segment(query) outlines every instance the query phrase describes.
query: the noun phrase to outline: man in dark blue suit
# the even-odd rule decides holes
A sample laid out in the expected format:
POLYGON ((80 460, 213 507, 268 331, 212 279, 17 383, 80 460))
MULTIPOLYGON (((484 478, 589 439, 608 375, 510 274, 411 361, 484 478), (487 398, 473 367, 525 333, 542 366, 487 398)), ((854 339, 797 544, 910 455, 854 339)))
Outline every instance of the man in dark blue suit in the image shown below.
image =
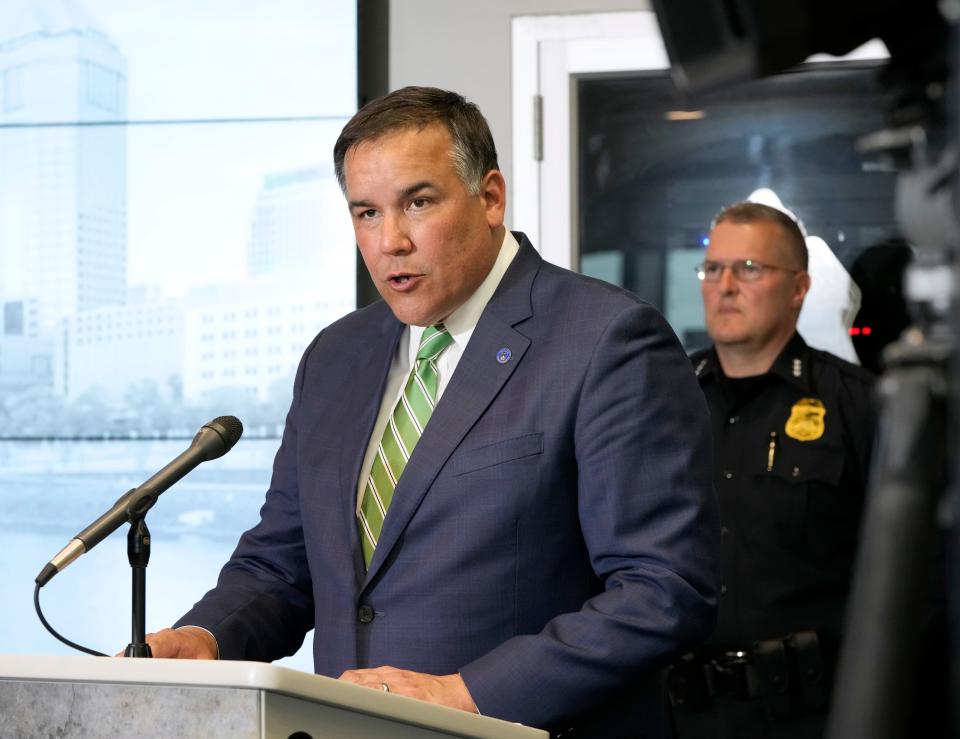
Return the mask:
POLYGON ((155 656, 272 660, 293 653, 313 627, 316 672, 376 688, 577 736, 664 736, 670 733, 659 673, 673 658, 706 639, 715 622, 719 527, 711 485, 708 413, 688 361, 671 330, 656 310, 624 291, 545 263, 524 235, 504 229, 506 189, 489 129, 478 109, 453 92, 409 87, 368 104, 347 124, 334 150, 336 169, 352 214, 358 247, 383 299, 323 329, 304 354, 260 522, 244 535, 214 588, 173 628, 150 636, 155 656))

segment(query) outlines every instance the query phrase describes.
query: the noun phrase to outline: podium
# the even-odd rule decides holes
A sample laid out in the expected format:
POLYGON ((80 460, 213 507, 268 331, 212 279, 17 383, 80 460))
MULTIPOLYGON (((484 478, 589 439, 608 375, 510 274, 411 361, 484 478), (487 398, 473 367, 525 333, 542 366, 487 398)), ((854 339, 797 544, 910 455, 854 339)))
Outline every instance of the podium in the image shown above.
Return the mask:
POLYGON ((257 662, 100 658, 96 657, 0 655, 0 712, 3 737, 62 737, 72 739, 91 739, 114 736, 135 736, 141 739, 192 737, 235 739, 436 739, 450 737, 485 739, 547 739, 547 732, 285 668, 257 662))

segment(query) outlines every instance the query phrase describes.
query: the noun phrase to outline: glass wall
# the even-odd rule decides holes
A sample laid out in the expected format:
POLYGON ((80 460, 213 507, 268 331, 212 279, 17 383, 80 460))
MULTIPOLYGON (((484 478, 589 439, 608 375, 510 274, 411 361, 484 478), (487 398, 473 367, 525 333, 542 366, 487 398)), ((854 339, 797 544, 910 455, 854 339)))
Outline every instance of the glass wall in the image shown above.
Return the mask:
POLYGON ((889 162, 860 155, 855 144, 861 136, 885 128, 887 103, 875 82, 877 65, 868 63, 810 65, 800 70, 694 97, 680 94, 665 73, 609 78, 586 77, 578 81, 580 249, 582 271, 629 288, 661 309, 689 351, 707 344, 695 267, 702 259, 711 220, 723 206, 745 199, 761 187, 773 190, 785 206, 800 217, 809 235, 821 237, 862 289, 862 306, 852 337, 863 364, 876 368, 879 348, 900 332, 906 319, 898 280, 910 251, 900 240, 894 217, 895 172, 889 162))
MULTIPOLYGON (((227 457, 204 464, 163 496, 148 518, 154 540, 148 576, 148 630, 168 625, 210 587, 241 532, 257 520, 299 356, 316 331, 355 307, 355 252, 349 216, 332 172, 331 147, 356 100, 356 6, 331 0, 279 0, 269 3, 89 0, 13 0, 0 5, 0 483, 0 596, 5 602, 0 652, 68 653, 40 627, 32 607, 33 578, 53 555, 124 492, 147 478, 184 449, 199 426, 217 415, 237 415, 247 427, 244 437, 227 457)), ((129 642, 129 568, 120 531, 43 588, 41 601, 51 623, 72 640, 110 654, 129 642)), ((310 670, 309 647, 292 664, 310 670)))

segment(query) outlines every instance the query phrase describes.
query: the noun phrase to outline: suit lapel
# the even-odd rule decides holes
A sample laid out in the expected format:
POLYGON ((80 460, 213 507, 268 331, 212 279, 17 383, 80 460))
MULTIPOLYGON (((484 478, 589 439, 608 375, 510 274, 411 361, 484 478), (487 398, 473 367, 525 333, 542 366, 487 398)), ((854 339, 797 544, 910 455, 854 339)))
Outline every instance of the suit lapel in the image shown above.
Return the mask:
POLYGON ((518 234, 521 248, 482 315, 449 383, 422 435, 399 481, 365 580, 365 585, 371 582, 408 524, 440 470, 513 373, 530 345, 531 340, 512 327, 532 315, 530 290, 541 260, 527 239, 518 234))

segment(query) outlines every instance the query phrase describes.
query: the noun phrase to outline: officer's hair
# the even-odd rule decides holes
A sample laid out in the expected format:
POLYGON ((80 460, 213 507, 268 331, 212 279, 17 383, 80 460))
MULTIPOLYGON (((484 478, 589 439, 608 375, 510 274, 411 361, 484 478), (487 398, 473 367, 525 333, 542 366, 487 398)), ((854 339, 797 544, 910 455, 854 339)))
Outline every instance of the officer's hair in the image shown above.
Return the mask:
POLYGON ((347 152, 360 144, 406 129, 422 130, 431 123, 442 123, 452 138, 451 153, 458 175, 472 195, 479 194, 484 175, 491 170, 499 168, 494 141, 487 122, 477 106, 457 93, 436 88, 410 86, 397 90, 370 102, 358 111, 345 126, 334 147, 334 162, 336 176, 342 191, 346 193, 344 165, 347 152))
POLYGON ((808 252, 804 235, 796 222, 789 215, 778 209, 763 204, 750 201, 742 201, 726 207, 714 219, 711 229, 720 223, 727 222, 738 224, 749 224, 759 222, 771 222, 779 226, 784 237, 783 242, 792 254, 799 262, 803 270, 808 269, 808 252))

